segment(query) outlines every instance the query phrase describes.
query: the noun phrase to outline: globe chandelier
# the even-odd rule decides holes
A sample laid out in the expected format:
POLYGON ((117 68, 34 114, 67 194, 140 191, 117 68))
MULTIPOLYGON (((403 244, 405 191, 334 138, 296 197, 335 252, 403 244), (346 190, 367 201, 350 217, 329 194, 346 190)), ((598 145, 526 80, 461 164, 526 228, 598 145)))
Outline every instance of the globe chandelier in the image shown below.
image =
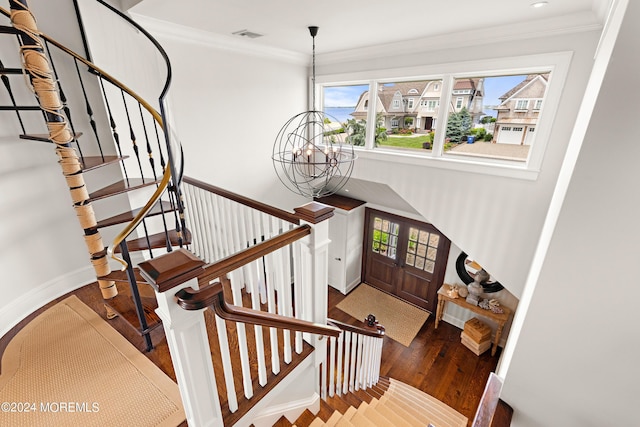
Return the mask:
POLYGON ((315 37, 318 31, 318 26, 310 26, 309 29, 313 42, 312 80, 313 94, 312 110, 299 113, 288 120, 278 133, 274 144, 272 157, 276 173, 281 182, 290 190, 302 196, 316 198, 331 195, 343 188, 351 175, 356 157, 352 144, 348 142, 347 135, 337 119, 321 111, 316 110, 315 93, 315 37))

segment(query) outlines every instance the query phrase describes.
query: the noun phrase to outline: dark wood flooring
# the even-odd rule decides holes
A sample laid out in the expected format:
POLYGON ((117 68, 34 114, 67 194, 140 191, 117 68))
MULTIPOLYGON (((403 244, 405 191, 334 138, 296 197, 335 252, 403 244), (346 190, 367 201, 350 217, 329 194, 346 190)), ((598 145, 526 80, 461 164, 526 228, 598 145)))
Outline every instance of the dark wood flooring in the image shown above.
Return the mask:
MULTIPOLYGON (((461 344, 460 337, 461 329, 441 321, 437 330, 434 326, 435 314, 431 314, 408 348, 388 337, 384 338, 381 375, 396 379, 424 391, 455 409, 469 419, 469 427, 472 422, 490 372, 495 371, 501 349, 492 357, 488 351, 478 357, 461 344)), ((335 307, 346 296, 329 287, 329 317, 346 323, 353 321, 351 317, 335 307)))
MULTIPOLYGON (((492 357, 489 351, 478 357, 460 343, 460 329, 443 322, 436 331, 434 327, 434 315, 431 314, 410 346, 406 347, 387 337, 384 342, 382 360, 381 375, 391 377, 411 385, 431 395, 452 407, 469 418, 470 425, 484 389, 489 373, 495 370, 500 352, 492 357)), ((42 311, 73 293, 106 320, 106 312, 97 284, 90 284, 57 299, 37 310, 0 339, 0 356, 13 336, 25 325, 42 311)), ((163 329, 159 328, 153 331, 152 336, 155 348, 143 354, 175 381, 175 377, 163 329)), ((144 348, 143 338, 122 319, 117 318, 107 321, 135 346, 140 349, 144 348)), ((329 287, 329 317, 347 323, 356 320, 335 307, 345 296, 329 287)))

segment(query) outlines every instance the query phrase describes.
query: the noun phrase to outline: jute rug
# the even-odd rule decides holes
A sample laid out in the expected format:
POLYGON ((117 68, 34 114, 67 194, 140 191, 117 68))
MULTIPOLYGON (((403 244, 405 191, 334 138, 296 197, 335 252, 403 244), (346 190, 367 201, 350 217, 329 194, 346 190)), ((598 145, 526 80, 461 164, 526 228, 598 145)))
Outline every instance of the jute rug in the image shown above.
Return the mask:
POLYGON ((2 372, 0 376, 0 425, 19 426, 175 426, 184 421, 185 417, 177 385, 98 315, 73 295, 43 312, 20 331, 7 346, 2 359, 2 372))
POLYGON ((385 332, 388 337, 408 347, 430 314, 423 310, 378 290, 366 284, 362 283, 335 307, 359 320, 364 320, 369 314, 373 314, 381 325, 385 327, 385 332))

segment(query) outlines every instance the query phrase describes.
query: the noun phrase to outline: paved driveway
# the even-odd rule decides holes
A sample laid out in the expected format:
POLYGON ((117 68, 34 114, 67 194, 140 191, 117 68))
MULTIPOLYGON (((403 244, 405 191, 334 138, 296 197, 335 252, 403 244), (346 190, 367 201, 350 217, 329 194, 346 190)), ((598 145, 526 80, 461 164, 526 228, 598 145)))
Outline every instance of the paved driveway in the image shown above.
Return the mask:
POLYGON ((488 157, 512 160, 526 161, 529 151, 530 146, 523 145, 503 144, 498 144, 482 141, 478 141, 472 144, 463 143, 456 146, 447 152, 447 154, 456 154, 472 156, 488 157))

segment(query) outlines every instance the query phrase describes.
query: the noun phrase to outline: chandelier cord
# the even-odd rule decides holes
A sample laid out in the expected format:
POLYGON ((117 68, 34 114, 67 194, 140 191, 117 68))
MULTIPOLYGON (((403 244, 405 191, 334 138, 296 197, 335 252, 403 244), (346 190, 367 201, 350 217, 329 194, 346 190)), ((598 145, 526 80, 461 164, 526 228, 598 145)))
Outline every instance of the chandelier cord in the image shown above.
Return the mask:
POLYGON ((316 72, 315 49, 315 37, 318 31, 318 26, 310 26, 308 28, 312 37, 312 105, 311 110, 316 110, 316 88, 315 84, 316 76, 316 72))

